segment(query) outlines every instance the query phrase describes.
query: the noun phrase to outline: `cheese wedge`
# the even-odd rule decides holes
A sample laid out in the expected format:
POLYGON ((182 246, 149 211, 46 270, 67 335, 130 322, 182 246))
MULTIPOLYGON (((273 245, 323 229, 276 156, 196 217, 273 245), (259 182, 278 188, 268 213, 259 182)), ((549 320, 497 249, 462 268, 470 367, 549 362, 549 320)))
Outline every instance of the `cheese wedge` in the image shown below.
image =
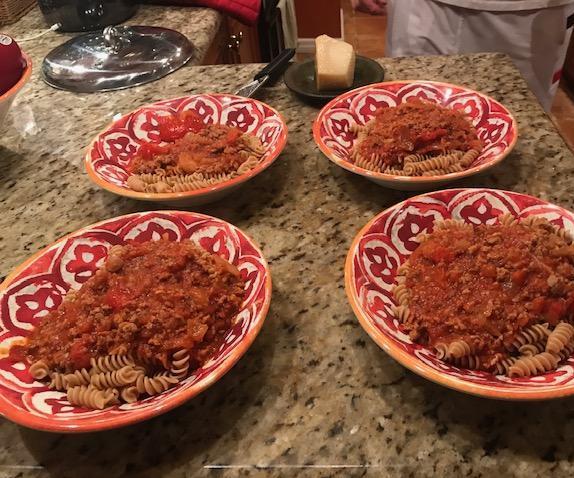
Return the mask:
POLYGON ((350 44, 340 40, 332 38, 326 35, 321 35, 315 39, 316 51, 316 84, 318 90, 334 90, 352 87, 354 78, 355 62, 355 53, 354 48, 350 44))

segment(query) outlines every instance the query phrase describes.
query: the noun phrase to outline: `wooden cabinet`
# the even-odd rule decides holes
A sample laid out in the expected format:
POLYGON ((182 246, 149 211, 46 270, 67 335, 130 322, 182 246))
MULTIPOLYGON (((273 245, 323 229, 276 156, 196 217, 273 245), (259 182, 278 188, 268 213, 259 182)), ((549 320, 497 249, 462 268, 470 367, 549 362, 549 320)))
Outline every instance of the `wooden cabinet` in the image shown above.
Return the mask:
POLYGON ((565 59, 565 63, 563 67, 563 77, 569 90, 574 92, 574 35, 572 35, 565 59))
POLYGON ((250 63, 260 62, 261 58, 259 44, 259 39, 256 27, 247 26, 230 17, 225 16, 215 37, 203 60, 203 64, 227 64, 250 63))

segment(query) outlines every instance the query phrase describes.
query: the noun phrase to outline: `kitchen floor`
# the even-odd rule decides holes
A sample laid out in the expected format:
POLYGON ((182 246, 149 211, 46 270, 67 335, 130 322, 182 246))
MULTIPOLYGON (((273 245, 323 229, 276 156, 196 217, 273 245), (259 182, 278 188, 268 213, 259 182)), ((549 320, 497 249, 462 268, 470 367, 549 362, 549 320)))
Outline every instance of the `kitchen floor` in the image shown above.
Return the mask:
MULTIPOLYGON (((354 46, 358 54, 374 58, 385 56, 385 43, 387 24, 387 16, 374 16, 367 14, 353 11, 350 0, 340 0, 343 14, 343 35, 345 40, 354 46)), ((559 89, 550 115, 560 132, 571 149, 574 150, 574 92, 569 91, 561 85, 559 89)))

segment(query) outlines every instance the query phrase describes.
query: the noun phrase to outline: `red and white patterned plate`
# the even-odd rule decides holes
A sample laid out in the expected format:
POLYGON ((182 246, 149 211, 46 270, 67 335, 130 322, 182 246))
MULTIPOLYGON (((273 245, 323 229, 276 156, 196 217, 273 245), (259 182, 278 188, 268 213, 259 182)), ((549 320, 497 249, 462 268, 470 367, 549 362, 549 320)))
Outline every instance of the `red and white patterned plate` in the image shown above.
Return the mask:
POLYGON ((250 346, 263 324, 271 300, 271 278, 268 266, 260 250, 242 231, 225 221, 196 213, 172 211, 139 213, 113 218, 85 228, 61 239, 32 257, 13 271, 0 287, 0 413, 5 417, 24 426, 48 431, 77 432, 97 431, 127 425, 153 417, 180 405, 210 386, 228 371, 250 346), (102 264, 110 247, 131 240, 141 241, 156 240, 166 233, 173 240, 190 239, 209 252, 215 253, 237 266, 246 282, 247 296, 235 323, 216 355, 179 385, 160 395, 136 402, 101 410, 91 410, 70 406, 63 393, 51 390, 44 384, 31 378, 28 364, 12 362, 6 357, 10 344, 26 336, 47 313, 58 306, 66 292, 71 288, 78 289, 102 264))
POLYGON ((482 172, 494 166, 508 155, 517 141, 517 123, 509 110, 492 98, 467 88, 446 83, 426 81, 393 81, 375 84, 356 89, 339 96, 326 105, 320 112, 313 125, 313 133, 316 142, 323 153, 336 164, 386 187, 403 190, 421 190, 440 186, 455 180, 482 172), (372 118, 377 109, 385 107, 393 107, 406 102, 414 98, 421 99, 466 113, 477 130, 479 137, 486 147, 468 170, 439 176, 419 177, 398 176, 371 171, 356 166, 349 161, 349 156, 357 136, 350 131, 350 125, 355 123, 364 124, 372 118))
POLYGON ((197 205, 219 199, 264 170, 272 164, 284 148, 287 138, 287 127, 282 117, 276 110, 261 102, 253 99, 223 94, 199 94, 154 103, 140 108, 115 121, 94 139, 87 151, 85 158, 85 166, 90 179, 100 187, 119 195, 142 200, 173 203, 180 205, 197 205), (146 193, 133 191, 126 184, 128 176, 127 167, 141 145, 146 142, 159 142, 157 118, 189 110, 194 111, 207 124, 221 124, 235 127, 246 133, 257 136, 262 142, 265 148, 263 159, 257 167, 233 179, 197 190, 177 193, 146 193))
POLYGON ((416 248, 415 236, 424 231, 431 232, 435 221, 453 218, 472 224, 494 224, 501 214, 509 213, 521 218, 533 215, 543 216, 557 226, 574 234, 574 213, 533 197, 517 193, 488 189, 452 189, 416 196, 385 210, 368 223, 356 236, 347 257, 345 269, 345 280, 347 295, 355 313, 363 327, 377 344, 403 365, 418 374, 437 383, 464 392, 490 398, 513 400, 539 400, 562 397, 574 394, 574 357, 559 366, 558 370, 534 377, 516 378, 497 376, 484 372, 458 368, 437 359, 434 352, 411 341, 408 335, 402 332, 391 311, 394 301, 392 293, 397 269, 416 248))

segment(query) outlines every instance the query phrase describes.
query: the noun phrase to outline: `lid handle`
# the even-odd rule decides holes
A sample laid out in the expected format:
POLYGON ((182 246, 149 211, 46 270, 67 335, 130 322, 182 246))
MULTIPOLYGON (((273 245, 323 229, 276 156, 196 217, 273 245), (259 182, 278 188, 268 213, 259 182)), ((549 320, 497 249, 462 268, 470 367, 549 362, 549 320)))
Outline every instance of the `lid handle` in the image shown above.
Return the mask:
POLYGON ((103 31, 104 42, 106 46, 115 53, 119 52, 121 48, 122 44, 122 36, 118 28, 111 26, 107 26, 103 31))

